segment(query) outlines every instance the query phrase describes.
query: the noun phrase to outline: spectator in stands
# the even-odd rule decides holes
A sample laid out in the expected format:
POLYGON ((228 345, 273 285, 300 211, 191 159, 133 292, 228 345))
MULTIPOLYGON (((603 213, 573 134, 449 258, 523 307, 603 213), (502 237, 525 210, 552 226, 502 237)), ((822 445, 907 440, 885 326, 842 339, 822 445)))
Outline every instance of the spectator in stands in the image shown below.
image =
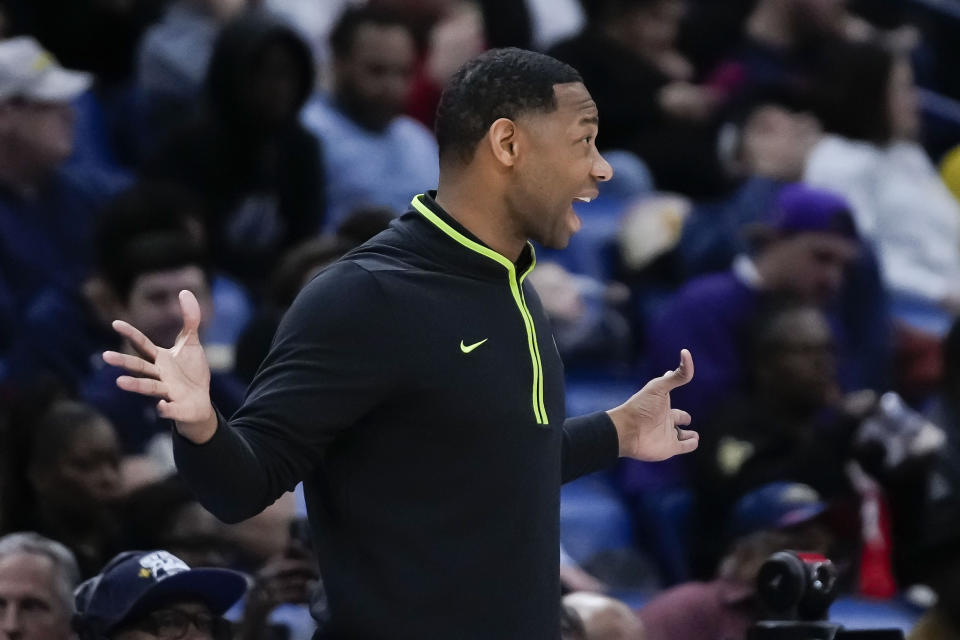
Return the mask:
POLYGON ((682 0, 605 0, 583 3, 589 22, 579 34, 554 46, 549 53, 571 65, 580 72, 604 116, 604 130, 597 143, 604 149, 626 149, 638 153, 650 167, 660 188, 698 194, 703 193, 709 177, 720 175, 711 152, 713 141, 712 129, 698 124, 709 119, 716 104, 712 90, 692 83, 695 70, 675 49, 675 39, 684 8, 682 0))
POLYGON ((123 503, 123 516, 126 532, 125 544, 127 548, 165 548, 192 566, 233 567, 237 564, 236 549, 231 547, 225 535, 226 526, 221 523, 198 503, 193 495, 177 475, 173 474, 138 488, 126 496, 123 503))
MULTIPOLYGON (((841 384, 848 389, 860 389, 871 376, 881 376, 887 363, 876 354, 886 342, 884 314, 873 311, 883 306, 860 291, 848 291, 838 299, 848 268, 858 256, 857 232, 845 201, 835 195, 801 185, 789 185, 780 190, 764 221, 751 228, 752 252, 739 255, 729 271, 692 278, 667 301, 649 326, 645 365, 648 371, 662 371, 676 364, 670 350, 683 346, 698 353, 698 384, 677 394, 702 426, 709 423, 718 403, 732 393, 743 390, 747 381, 749 330, 763 301, 773 295, 791 295, 829 310, 838 351, 841 384)), ((684 480, 685 472, 681 463, 651 466, 631 461, 623 466, 622 487, 628 494, 684 480)))
POLYGON ((71 552, 61 544, 34 533, 13 533, 0 538, 0 635, 6 640, 70 640, 74 638, 71 622, 74 606, 72 592, 80 577, 76 562, 71 552))
MULTIPOLYGON (((69 103, 90 87, 92 79, 89 75, 64 69, 31 37, 22 36, 0 42, 0 276, 6 296, 0 295, 0 304, 7 305, 0 313, 19 325, 32 302, 43 292, 52 289, 68 292, 77 290, 89 267, 94 214, 98 206, 117 185, 83 168, 63 166, 73 149, 73 111, 69 103)), ((0 336, 0 347, 9 346, 13 336, 0 336)))
MULTIPOLYGON (((122 318, 143 328, 146 335, 158 345, 172 347, 181 328, 179 309, 179 293, 187 289, 195 295, 206 313, 212 313, 208 262, 203 252, 189 236, 176 232, 160 232, 134 236, 121 245, 112 245, 114 254, 103 266, 105 279, 113 301, 111 316, 122 318)), ((125 393, 116 386, 116 379, 120 372, 116 368, 105 366, 95 372, 83 385, 82 396, 109 417, 117 428, 123 451, 127 454, 150 454, 166 463, 170 463, 169 440, 172 424, 156 415, 155 401, 125 393)), ((229 414, 238 407, 243 395, 243 387, 228 375, 216 373, 211 376, 211 393, 220 398, 222 411, 229 414)), ((131 345, 123 345, 126 352, 133 353, 131 345)))
POLYGON ((408 210, 412 196, 434 187, 438 179, 438 150, 433 136, 422 124, 403 114, 413 77, 416 52, 413 35, 400 17, 380 9, 369 7, 351 7, 343 13, 331 34, 333 61, 332 94, 314 96, 304 111, 303 122, 322 142, 324 165, 328 172, 327 213, 326 230, 333 229, 356 207, 386 206, 398 211, 408 210))
POLYGON ((629 323, 622 313, 616 308, 616 303, 624 301, 628 295, 622 286, 608 285, 593 278, 572 273, 556 262, 544 262, 531 274, 530 280, 537 292, 552 323, 556 344, 568 370, 578 367, 595 367, 613 364, 626 365, 630 358, 632 345, 629 323))
POLYGON ((952 318, 960 314, 960 204, 952 196, 918 141, 919 127, 918 103, 909 60, 873 43, 838 46, 825 66, 820 88, 823 95, 820 117, 828 134, 814 146, 807 159, 804 180, 811 185, 836 191, 848 199, 860 234, 876 247, 886 285, 892 294, 893 317, 914 328, 940 338, 946 333, 952 318))
POLYGON ((845 10, 845 0, 758 0, 745 20, 743 39, 730 58, 713 72, 710 83, 730 97, 756 87, 776 84, 804 88, 808 86, 825 42, 844 37, 865 27, 864 23, 849 16, 845 10))
POLYGON ((187 192, 173 185, 144 182, 137 184, 111 199, 99 213, 93 245, 96 267, 93 273, 85 279, 80 290, 75 292, 49 291, 39 295, 27 311, 8 359, 7 385, 20 390, 49 374, 70 393, 78 392, 83 383, 102 365, 101 352, 120 347, 109 324, 117 310, 116 296, 103 274, 123 272, 127 265, 115 263, 124 257, 116 248, 125 245, 134 237, 156 231, 184 233, 201 246, 206 241, 200 208, 187 192))
POLYGON ((148 148, 180 119, 191 114, 191 109, 200 95, 215 41, 224 23, 243 10, 248 0, 177 0, 168 6, 162 20, 146 31, 140 43, 137 58, 136 82, 142 111, 142 126, 148 148))
MULTIPOLYGON (((703 427, 704 450, 697 461, 694 482, 697 526, 714 530, 722 527, 736 499, 768 482, 789 480, 806 483, 831 500, 843 499, 857 505, 856 495, 845 473, 845 463, 852 458, 853 434, 862 417, 841 404, 841 392, 837 380, 832 331, 824 316, 813 306, 777 304, 751 325, 751 346, 748 366, 751 392, 739 399, 728 400, 703 427)), ((693 542, 699 551, 697 561, 700 572, 712 569, 721 553, 720 540, 700 536, 693 542)))
MULTIPOLYGON (((880 402, 872 391, 841 394, 831 329, 824 314, 817 307, 787 302, 762 312, 751 328, 750 392, 727 402, 710 423, 703 426, 703 452, 697 459, 695 485, 700 527, 709 531, 721 526, 736 498, 763 484, 775 481, 795 481, 809 484, 832 503, 847 505, 848 520, 855 523, 860 509, 860 485, 851 479, 848 468, 854 461, 878 480, 891 507, 895 549, 912 548, 922 514, 924 489, 930 469, 929 458, 943 443, 942 431, 887 395, 880 402)), ((708 536, 696 540, 701 551, 700 570, 711 567, 721 551, 708 536)), ((847 549, 857 549, 861 535, 855 527, 845 541, 847 549)))
POLYGON ((667 304, 652 326, 649 356, 651 369, 662 370, 668 365, 666 355, 680 343, 698 353, 698 386, 684 395, 684 402, 693 407, 699 421, 705 421, 716 401, 732 391, 742 387, 745 377, 747 333, 761 299, 770 294, 787 293, 826 307, 840 291, 846 268, 857 255, 857 235, 846 203, 836 196, 800 185, 791 185, 781 190, 764 223, 754 228, 754 250, 751 255, 741 254, 728 272, 703 276, 689 281, 667 304))
POLYGON ((317 230, 323 218, 323 174, 317 142, 299 123, 298 114, 313 87, 314 69, 308 47, 293 30, 265 14, 252 11, 234 20, 222 31, 215 44, 204 87, 206 103, 201 116, 173 134, 146 166, 145 175, 172 181, 190 188, 202 201, 213 264, 249 284, 257 292, 281 252, 317 230))
POLYGON ((133 640, 175 638, 189 638, 193 640, 217 640, 230 636, 229 624, 222 618, 223 614, 243 596, 247 587, 244 575, 229 570, 216 568, 191 568, 180 559, 165 551, 128 551, 115 556, 103 569, 99 575, 81 584, 76 593, 77 616, 75 622, 81 638, 102 638, 108 640, 133 640))
POLYGON ((819 122, 810 112, 805 97, 788 87, 771 86, 759 88, 740 98, 727 109, 724 123, 719 132, 717 144, 721 162, 727 174, 740 183, 733 194, 720 200, 696 203, 684 227, 679 247, 685 278, 727 268, 737 254, 747 250, 747 239, 743 233, 744 226, 760 221, 773 204, 779 191, 785 184, 801 180, 808 152, 823 134, 819 122))
POLYGON ((16 483, 8 487, 2 503, 8 514, 4 525, 13 530, 34 530, 62 542, 74 553, 84 575, 91 576, 115 548, 119 539, 120 527, 115 508, 122 491, 120 452, 115 431, 107 419, 89 406, 72 401, 56 400, 34 423, 15 425, 19 439, 4 455, 16 483))
POLYGON ((563 606, 574 610, 583 623, 585 640, 647 640, 642 623, 626 604, 611 597, 595 593, 577 592, 563 596, 563 606))
MULTIPOLYGON (((738 101, 720 135, 719 142, 725 166, 744 181, 734 194, 720 201, 697 203, 685 224, 678 250, 683 272, 687 278, 727 268, 737 256, 750 250, 750 237, 744 231, 762 220, 775 207, 778 195, 786 184, 801 179, 808 154, 823 136, 819 120, 813 115, 811 98, 784 86, 772 86, 758 89, 738 101)), ((890 383, 890 363, 892 358, 889 302, 874 249, 868 244, 861 244, 857 258, 847 271, 843 289, 837 297, 832 313, 846 328, 842 340, 848 352, 844 358, 856 364, 856 371, 849 374, 844 366, 844 383, 880 390, 888 390, 890 383)))
POLYGON ((644 625, 647 640, 745 640, 748 627, 758 619, 761 613, 755 594, 756 577, 763 562, 774 552, 791 549, 827 554, 832 546, 831 534, 822 524, 819 517, 827 507, 813 488, 797 483, 773 483, 759 488, 741 498, 733 511, 729 525, 721 534, 728 542, 728 550, 716 573, 716 578, 708 582, 691 582, 674 587, 653 598, 638 613, 644 625))
POLYGON ((268 615, 281 604, 307 604, 318 579, 315 562, 297 540, 288 542, 284 551, 261 563, 231 536, 231 526, 223 524, 203 508, 178 476, 173 475, 145 486, 129 494, 125 500, 124 517, 129 535, 126 543, 129 548, 164 548, 191 566, 248 569, 254 574, 245 604, 238 637, 251 640, 266 640, 280 636, 272 635, 281 630, 268 623, 268 615))
MULTIPOLYGON (((458 68, 484 51, 489 46, 484 36, 484 12, 474 2, 458 1, 449 4, 445 11, 430 28, 427 37, 426 50, 422 56, 410 89, 407 101, 406 112, 432 130, 441 94, 448 81, 458 68)), ((575 4, 576 0, 566 0, 575 4)))

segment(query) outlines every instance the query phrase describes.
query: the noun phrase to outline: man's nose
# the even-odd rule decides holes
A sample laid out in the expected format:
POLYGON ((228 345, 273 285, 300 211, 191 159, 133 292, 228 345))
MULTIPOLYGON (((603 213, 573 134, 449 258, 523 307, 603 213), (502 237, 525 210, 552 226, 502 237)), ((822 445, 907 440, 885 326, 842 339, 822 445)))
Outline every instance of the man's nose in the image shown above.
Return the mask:
POLYGON ((17 607, 8 605, 2 615, 0 615, 0 640, 18 640, 21 636, 21 622, 19 613, 17 607))
POLYGON ((597 182, 605 182, 610 180, 613 176, 614 171, 611 165, 606 160, 598 150, 592 168, 592 175, 597 182))

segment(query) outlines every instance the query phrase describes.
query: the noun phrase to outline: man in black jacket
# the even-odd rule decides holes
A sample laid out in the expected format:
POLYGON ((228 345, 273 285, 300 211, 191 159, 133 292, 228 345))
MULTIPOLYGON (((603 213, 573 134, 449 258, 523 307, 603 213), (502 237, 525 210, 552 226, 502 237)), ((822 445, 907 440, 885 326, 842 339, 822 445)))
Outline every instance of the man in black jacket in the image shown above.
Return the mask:
POLYGON ((489 51, 466 65, 453 78, 439 105, 437 127, 441 166, 439 191, 414 197, 412 212, 312 280, 291 307, 241 409, 227 422, 209 402, 207 366, 195 331, 200 313, 190 293, 181 294, 185 328, 173 349, 158 349, 130 325, 117 321, 114 328, 140 347, 142 358, 108 352, 103 357, 135 374, 117 379, 122 388, 160 398, 158 412, 177 421, 177 466, 204 505, 225 521, 248 519, 303 479, 316 547, 329 601, 329 638, 515 638, 556 640, 559 636, 559 484, 613 463, 619 455, 655 461, 696 449, 698 436, 682 428, 691 416, 669 406, 669 392, 693 377, 692 357, 684 349, 679 367, 652 381, 624 404, 607 412, 565 420, 562 365, 536 292, 523 281, 536 262, 529 239, 562 248, 580 225, 571 203, 592 199, 612 171, 595 147, 599 114, 575 70, 542 54, 506 49, 489 51))

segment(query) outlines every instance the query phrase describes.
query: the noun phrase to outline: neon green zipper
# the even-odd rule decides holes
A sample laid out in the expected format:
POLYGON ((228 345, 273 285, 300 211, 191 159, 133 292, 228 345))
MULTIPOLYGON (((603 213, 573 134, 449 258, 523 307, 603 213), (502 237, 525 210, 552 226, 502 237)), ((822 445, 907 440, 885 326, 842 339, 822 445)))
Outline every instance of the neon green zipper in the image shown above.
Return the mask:
POLYGON ((513 263, 502 255, 468 238, 449 225, 420 201, 422 194, 413 198, 411 205, 448 236, 465 247, 498 263, 506 269, 511 293, 523 320, 526 331, 528 347, 530 353, 533 373, 532 398, 533 409, 537 424, 548 425, 548 418, 544 402, 543 385, 543 369, 534 322, 525 301, 522 289, 522 280, 532 271, 537 261, 531 245, 532 262, 530 266, 518 277, 513 263))

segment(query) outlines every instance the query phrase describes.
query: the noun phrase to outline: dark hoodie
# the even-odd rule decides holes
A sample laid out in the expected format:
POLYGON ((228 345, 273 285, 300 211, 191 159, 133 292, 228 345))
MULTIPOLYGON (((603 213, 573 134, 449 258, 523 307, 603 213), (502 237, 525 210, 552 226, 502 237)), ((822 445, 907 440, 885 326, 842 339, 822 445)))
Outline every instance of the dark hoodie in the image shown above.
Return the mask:
POLYGON ((204 201, 211 250, 215 264, 257 289, 285 249, 317 233, 323 218, 323 178, 318 141, 299 124, 299 111, 313 89, 314 69, 309 48, 294 31, 263 12, 249 12, 226 26, 216 42, 205 82, 205 102, 200 116, 175 132, 146 165, 143 172, 153 178, 170 179, 193 190, 204 201), (284 118, 267 118, 250 103, 257 85, 256 74, 269 45, 282 42, 296 63, 295 74, 299 81, 295 91, 295 105, 284 118))

